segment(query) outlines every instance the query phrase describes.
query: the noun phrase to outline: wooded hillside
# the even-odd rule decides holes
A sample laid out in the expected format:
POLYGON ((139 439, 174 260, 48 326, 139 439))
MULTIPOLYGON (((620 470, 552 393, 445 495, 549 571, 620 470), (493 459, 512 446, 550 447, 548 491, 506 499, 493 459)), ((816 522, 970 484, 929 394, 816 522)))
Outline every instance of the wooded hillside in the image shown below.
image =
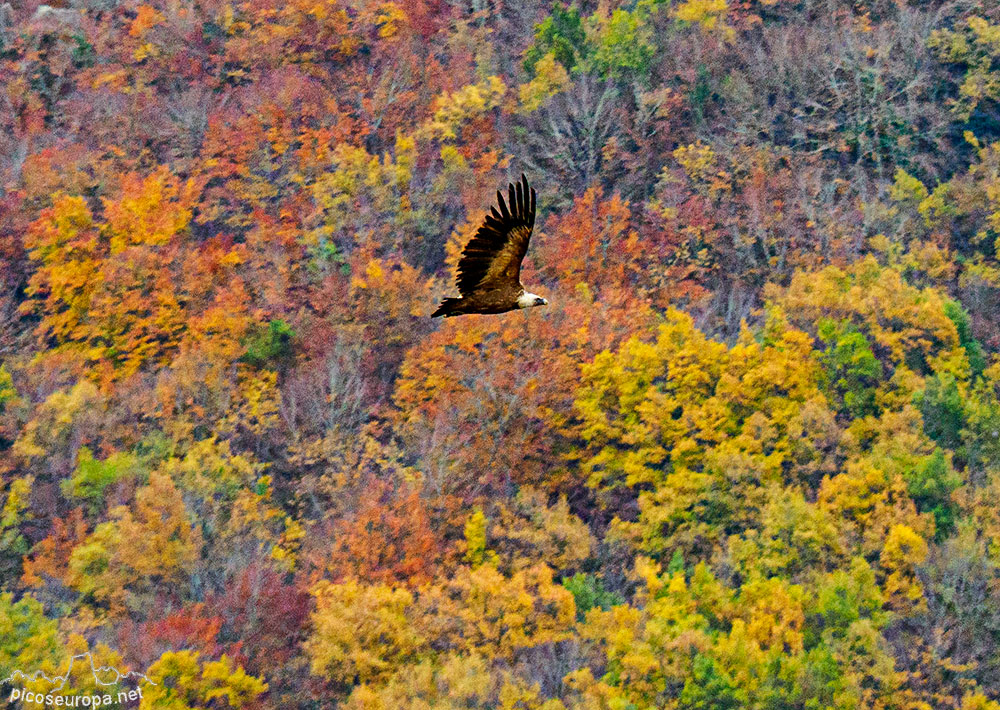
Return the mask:
MULTIPOLYGON (((74 654, 147 674, 142 710, 472 710, 1000 710, 1000 6, 984 0, 636 0, 575 3, 491 0, 99 0, 50 6, 18 0, 0 10, 0 679, 18 670, 56 675, 74 654), (501 187, 524 172, 538 190, 538 217, 521 278, 550 305, 502 315, 428 318, 452 287, 457 260, 501 187)), ((97 688, 81 665, 64 692, 97 688)))

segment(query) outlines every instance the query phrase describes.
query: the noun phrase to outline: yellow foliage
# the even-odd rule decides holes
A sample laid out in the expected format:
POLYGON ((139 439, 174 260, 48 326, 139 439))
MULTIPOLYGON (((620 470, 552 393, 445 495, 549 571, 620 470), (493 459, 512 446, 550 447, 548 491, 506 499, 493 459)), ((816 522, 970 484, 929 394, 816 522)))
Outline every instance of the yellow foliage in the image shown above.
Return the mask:
POLYGON ((644 582, 637 599, 638 607, 623 605, 604 611, 596 608, 589 611, 579 633, 595 643, 608 663, 617 669, 614 687, 602 682, 595 682, 588 672, 576 672, 568 681, 584 702, 595 703, 595 707, 657 707, 667 687, 681 685, 691 673, 691 659, 697 652, 707 650, 710 645, 708 614, 718 617, 729 616, 728 592, 711 574, 703 563, 696 566, 688 585, 683 573, 661 574, 659 566, 641 558, 636 565, 636 573, 644 582))
POLYGON ((762 513, 762 526, 760 530, 750 529, 739 535, 730 536, 728 546, 733 566, 747 579, 765 578, 774 575, 793 577, 808 570, 832 569, 846 562, 847 547, 836 520, 828 509, 807 501, 798 490, 776 488, 770 491, 762 513))
POLYGON ((926 558, 928 550, 927 545, 923 538, 906 525, 898 524, 891 527, 883 549, 880 561, 884 568, 894 570, 912 566, 922 563, 926 558))
POLYGON ((379 329, 380 343, 383 347, 396 344, 410 337, 408 331, 411 326, 410 317, 426 315, 430 284, 421 270, 414 267, 402 259, 380 259, 368 256, 367 249, 358 253, 358 261, 364 265, 364 278, 352 276, 350 291, 357 313, 363 313, 365 317, 357 319, 367 323, 368 328, 379 329))
POLYGON ((722 31, 724 37, 731 38, 734 34, 734 30, 725 24, 725 18, 728 11, 728 5, 727 0, 685 0, 674 9, 674 16, 681 21, 691 23, 697 23, 702 30, 707 31, 718 29, 722 31))
POLYGON ((232 454, 229 441, 221 441, 213 436, 193 443, 182 458, 173 457, 164 462, 160 470, 182 488, 189 491, 202 493, 211 497, 220 495, 230 497, 255 481, 262 466, 244 454, 232 454))
POLYGON ((345 710, 458 710, 490 707, 499 710, 566 710, 561 701, 542 699, 537 683, 531 686, 508 672, 499 672, 493 669, 489 659, 475 653, 469 654, 450 653, 437 660, 426 660, 402 668, 384 685, 362 685, 356 688, 343 706, 345 710))
POLYGON ((563 574, 576 570, 583 561, 588 558, 596 543, 585 522, 570 512, 565 494, 553 505, 547 505, 545 493, 529 486, 522 486, 512 504, 501 508, 496 522, 492 527, 490 536, 503 561, 502 566, 505 571, 514 571, 543 562, 563 574))
POLYGON ((199 559, 202 543, 201 530, 191 525, 180 493, 169 476, 153 471, 148 485, 138 490, 133 507, 119 506, 110 511, 111 520, 97 526, 92 534, 71 553, 67 583, 102 604, 107 604, 112 614, 122 612, 128 591, 138 592, 154 578, 179 584, 199 559))
POLYGON ((390 39, 395 38, 399 30, 399 26, 407 20, 407 16, 403 9, 395 2, 387 2, 380 6, 375 21, 379 28, 378 35, 385 39, 390 39))
POLYGON ((298 551, 306 534, 305 528, 301 523, 290 516, 285 516, 284 523, 284 529, 278 540, 272 548, 270 554, 271 558, 281 563, 284 569, 291 571, 295 569, 298 551))
POLYGON ((264 438, 278 428, 281 403, 281 393, 277 383, 277 373, 271 370, 256 371, 248 367, 240 366, 237 372, 236 398, 233 405, 217 425, 215 429, 221 435, 239 432, 258 438, 264 438))
POLYGON ((858 543, 865 554, 872 555, 880 553, 893 525, 904 524, 922 536, 929 537, 935 532, 932 515, 918 513, 908 493, 904 477, 933 452, 934 446, 924 433, 921 415, 908 401, 900 410, 884 412, 881 417, 856 420, 848 430, 842 443, 847 460, 841 472, 822 481, 817 496, 817 504, 838 521, 842 532, 858 543))
POLYGON ((915 574, 915 567, 924 562, 928 553, 928 546, 924 539, 906 524, 895 524, 890 529, 881 554, 880 563, 882 567, 888 574, 885 584, 885 592, 888 604, 899 609, 907 609, 915 604, 922 608, 926 605, 923 599, 923 588, 915 574))
POLYGON ((969 692, 962 699, 960 710, 1000 710, 1000 703, 989 699, 983 693, 969 692))
POLYGON ((86 329, 84 322, 94 293, 100 287, 101 277, 95 258, 97 247, 97 234, 91 213, 82 197, 55 194, 51 208, 44 211, 39 219, 32 223, 24 237, 24 242, 31 258, 40 263, 29 281, 26 293, 33 298, 21 305, 22 312, 44 311, 46 316, 36 330, 41 336, 54 338, 58 342, 64 342, 80 336, 86 329))
POLYGON ((506 93, 507 88, 499 76, 491 76, 479 83, 468 85, 454 92, 442 94, 435 99, 432 105, 433 114, 430 120, 421 127, 421 131, 429 137, 441 140, 455 140, 463 124, 499 106, 506 93))
POLYGON ((22 514, 28 506, 33 477, 29 475, 16 478, 4 487, 6 495, 3 505, 0 509, 0 533, 16 528, 22 521, 22 514))
POLYGON ((496 552, 487 548, 487 520, 482 510, 478 508, 469 516, 464 528, 465 542, 466 549, 465 554, 465 560, 474 568, 486 563, 496 564, 498 558, 496 552))
POLYGON ((654 344, 632 338, 615 353, 603 352, 582 369, 582 385, 577 394, 576 407, 582 421, 580 433, 588 445, 581 469, 589 475, 587 483, 604 495, 623 486, 638 489, 639 521, 613 523, 613 531, 646 552, 659 553, 680 543, 685 549, 707 552, 722 541, 720 527, 740 521, 749 526, 759 524, 760 510, 767 498, 762 482, 780 480, 792 464, 799 463, 804 476, 821 463, 825 455, 818 447, 824 434, 818 430, 815 441, 803 433, 805 422, 822 421, 827 407, 820 386, 822 378, 809 336, 778 323, 762 345, 745 332, 733 348, 706 340, 687 316, 670 310, 654 344), (725 524, 715 517, 725 510, 725 524))
POLYGON ((544 565, 538 565, 506 577, 493 566, 482 565, 474 569, 462 566, 451 579, 439 585, 430 585, 421 589, 417 599, 418 617, 415 623, 427 637, 435 639, 437 644, 445 643, 450 648, 473 650, 493 657, 510 659, 519 650, 556 642, 570 638, 575 615, 575 605, 572 594, 564 587, 554 582, 551 570, 544 565))
POLYGON ((911 524, 925 529, 934 522, 921 519, 908 495, 905 483, 900 476, 888 474, 869 461, 849 462, 846 472, 822 481, 817 497, 817 504, 825 509, 849 531, 853 531, 860 536, 861 549, 868 554, 880 549, 889 529, 895 521, 904 520, 911 524))
POLYGON ((791 323, 797 325, 816 324, 825 317, 837 322, 846 320, 865 330, 877 345, 887 349, 894 364, 901 365, 916 359, 925 360, 934 371, 936 363, 945 363, 953 356, 960 355, 960 346, 956 327, 944 310, 945 295, 931 288, 921 289, 908 285, 897 270, 880 266, 874 257, 869 256, 844 269, 829 267, 817 273, 796 273, 787 289, 770 286, 765 291, 770 300, 783 308, 791 323))
POLYGON ((366 586, 352 579, 336 585, 326 581, 319 582, 311 589, 317 605, 312 615, 313 633, 305 644, 305 651, 310 660, 311 673, 325 677, 338 686, 349 687, 356 682, 369 683, 386 679, 397 667, 416 658, 417 654, 426 647, 427 641, 414 627, 408 615, 414 601, 411 593, 404 589, 394 589, 384 585, 366 586))
POLYGON ((763 650, 775 649, 782 653, 796 654, 803 651, 803 637, 802 630, 805 619, 803 607, 804 592, 802 588, 773 577, 766 580, 756 580, 743 585, 736 606, 745 622, 747 637, 757 643, 763 650))
POLYGON ((75 445, 74 440, 95 416, 100 416, 105 406, 105 401, 95 385, 87 380, 82 380, 68 390, 58 390, 49 395, 43 403, 36 408, 34 415, 23 428, 20 436, 13 445, 13 452, 25 458, 46 457, 56 457, 75 445))
POLYGON ((716 166, 716 158, 715 153, 711 146, 699 141, 695 143, 679 147, 673 151, 673 157, 684 170, 688 177, 697 182, 708 182, 720 175, 716 166))
POLYGON ((1000 25, 994 24, 980 16, 972 15, 962 23, 957 23, 955 29, 938 29, 933 31, 928 41, 928 46, 935 50, 943 61, 967 65, 967 70, 964 79, 960 85, 958 98, 950 101, 953 110, 961 120, 967 120, 982 100, 995 100, 1000 93, 1000 79, 994 69, 994 59, 1000 49, 1000 25))
POLYGON ((153 682, 144 686, 142 699, 139 705, 140 710, 151 710, 168 707, 180 710, 196 710, 217 706, 216 699, 225 699, 227 706, 235 710, 253 703, 259 695, 267 691, 269 685, 258 678, 248 675, 241 666, 234 669, 233 661, 224 653, 218 661, 201 661, 198 652, 187 650, 165 652, 149 669, 146 674, 153 682))
POLYGON ((124 181, 121 197, 115 200, 104 199, 106 231, 110 237, 110 253, 114 255, 131 246, 161 246, 169 242, 171 238, 187 229, 192 219, 192 209, 198 197, 198 185, 190 179, 182 183, 164 167, 147 177, 129 176, 124 181))
POLYGON ((361 246, 366 243, 371 224, 375 222, 402 230, 407 229, 414 217, 408 194, 416 152, 416 143, 414 137, 401 133, 397 133, 393 157, 388 152, 381 157, 369 154, 364 148, 344 143, 337 144, 333 151, 331 168, 318 176, 308 189, 318 209, 314 218, 315 227, 305 234, 309 243, 317 243, 321 238, 336 242, 348 237, 361 246), (367 205, 366 211, 359 212, 357 207, 361 200, 367 205))
POLYGON ((894 183, 890 189, 890 197, 894 200, 899 201, 912 200, 910 201, 920 202, 928 197, 928 190, 918 179, 910 175, 900 167, 896 172, 894 178, 894 183))
POLYGON ((219 441, 215 436, 192 443, 182 457, 170 457, 159 467, 158 473, 169 477, 184 494, 189 510, 202 522, 203 528, 210 537, 206 540, 217 555, 228 556, 251 550, 256 546, 269 550, 287 565, 292 565, 301 535, 297 523, 289 527, 282 512, 271 500, 271 476, 261 474, 265 467, 247 454, 232 454, 229 441, 219 441))
POLYGON ((590 486, 608 488, 652 482, 659 477, 660 465, 670 450, 660 443, 673 444, 677 454, 687 458, 691 452, 691 442, 685 438, 709 397, 727 359, 725 345, 710 341, 695 328, 690 316, 670 309, 654 343, 646 343, 636 337, 626 341, 617 353, 603 352, 581 367, 583 386, 579 391, 575 405, 583 420, 582 435, 596 454, 582 465, 590 486), (681 417, 672 416, 679 408, 681 417), (619 443, 632 445, 623 449, 619 443), (694 413, 685 418, 686 410, 694 413))
POLYGON ((354 690, 344 706, 344 710, 421 710, 431 707, 442 710, 457 710, 470 707, 485 706, 495 694, 496 681, 492 676, 487 660, 476 654, 469 655, 449 654, 439 664, 428 660, 400 668, 384 686, 362 684, 354 690))
POLYGON ((556 60, 554 52, 549 52, 538 61, 535 67, 535 75, 530 82, 519 87, 520 110, 526 114, 537 110, 552 96, 564 90, 570 83, 569 75, 564 66, 556 60))
POLYGON ((41 318, 35 332, 45 340, 53 340, 53 352, 69 351, 94 366, 88 376, 106 383, 135 373, 149 363, 164 364, 175 352, 186 324, 185 299, 169 268, 174 252, 187 233, 201 186, 194 180, 181 181, 162 167, 146 177, 128 173, 122 179, 121 192, 115 199, 103 198, 104 223, 95 223, 83 199, 57 195, 52 206, 30 225, 25 241, 31 259, 39 264, 26 289, 31 299, 21 306, 23 311, 37 313, 41 318))

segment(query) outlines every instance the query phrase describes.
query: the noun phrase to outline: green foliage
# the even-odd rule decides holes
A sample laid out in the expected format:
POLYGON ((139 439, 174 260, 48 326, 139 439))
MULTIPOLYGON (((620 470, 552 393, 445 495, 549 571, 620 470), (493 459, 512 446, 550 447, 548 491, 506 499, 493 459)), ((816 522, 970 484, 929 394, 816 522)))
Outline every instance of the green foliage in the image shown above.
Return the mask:
POLYGON ((604 586, 600 578, 588 573, 577 573, 571 577, 564 579, 561 584, 573 594, 577 612, 577 620, 582 621, 590 609, 597 608, 606 611, 613 606, 625 603, 624 599, 616 593, 608 591, 604 586))
POLYGON ((974 474, 977 481, 981 481, 982 472, 989 469, 1000 468, 1000 399, 998 399, 997 378, 1000 372, 995 364, 985 370, 983 377, 977 380, 969 391, 965 406, 967 425, 962 432, 962 441, 970 472, 974 474))
POLYGON ((92 513, 97 512, 102 506, 106 489, 124 479, 138 477, 144 468, 139 457, 127 452, 117 452, 103 461, 95 459, 90 449, 85 446, 79 449, 77 466, 71 477, 62 481, 61 488, 64 496, 80 499, 88 504, 92 513))
POLYGON ((15 402, 18 398, 18 394, 13 382, 11 375, 5 363, 0 363, 0 413, 4 412, 9 403, 15 402))
POLYGON ((734 679, 710 657, 700 653, 693 659, 691 676, 685 683, 679 699, 678 707, 687 710, 736 710, 746 706, 748 699, 745 692, 740 689, 738 682, 734 679))
POLYGON ((967 312, 958 301, 949 300, 944 303, 944 312, 955 325, 958 332, 960 343, 965 350, 973 377, 983 374, 987 364, 986 356, 981 344, 973 335, 970 318, 967 312))
POLYGON ((949 536, 954 529, 955 519, 959 511, 958 505, 953 501, 950 494, 962 484, 962 478, 954 471, 942 448, 935 448, 934 454, 926 458, 906 476, 908 490, 920 512, 930 512, 934 515, 936 526, 935 540, 942 540, 949 536))
POLYGON ((97 56, 94 47, 83 34, 75 34, 72 38, 76 45, 73 51, 73 59, 74 65, 78 68, 90 67, 96 62, 97 56))
POLYGON ((345 275, 350 274, 350 264, 335 242, 325 235, 324 235, 317 239, 316 243, 309 246, 308 250, 311 257, 309 268, 316 273, 324 273, 334 270, 338 270, 345 275))
POLYGON ((667 567, 667 572, 672 575, 680 573, 684 573, 685 569, 683 555, 680 549, 676 549, 667 567))
POLYGON ((567 71, 572 72, 587 58, 592 50, 588 45, 582 19, 577 8, 573 6, 566 6, 559 2, 554 2, 550 16, 535 26, 534 42, 525 53, 523 67, 530 77, 534 75, 536 64, 549 52, 554 53, 556 59, 567 71))
POLYGON ((57 666, 63 657, 63 650, 59 639, 57 620, 46 618, 41 604, 32 595, 25 595, 15 602, 12 593, 0 593, 0 677, 7 679, 14 670, 31 673, 44 668, 48 671, 57 666))
POLYGON ((868 339, 851 324, 845 321, 837 323, 825 318, 818 323, 818 333, 820 340, 828 344, 821 358, 834 392, 848 414, 853 418, 877 413, 876 390, 883 377, 882 363, 875 357, 868 339))
POLYGON ((951 374, 943 373, 927 378, 925 390, 915 395, 915 401, 922 412, 925 432, 941 446, 954 450, 959 449, 962 442, 961 434, 966 424, 965 403, 958 381, 951 374))
POLYGON ((688 99, 697 120, 700 124, 704 119, 705 113, 713 96, 713 78, 708 68, 705 64, 698 64, 696 71, 696 78, 688 92, 688 99))
POLYGON ((558 2, 553 6, 551 15, 535 27, 534 42, 525 53, 524 67, 530 77, 535 77, 540 63, 550 52, 569 74, 592 71, 604 78, 644 78, 649 74, 656 49, 653 39, 652 14, 662 9, 662 0, 643 0, 632 9, 616 8, 607 15, 599 11, 583 19, 576 6, 561 6, 558 2))
POLYGON ((295 332, 283 319, 271 319, 265 328, 260 328, 245 342, 245 351, 242 360, 256 367, 272 367, 288 359, 292 356, 294 345, 295 332))
POLYGON ((883 596, 877 582, 875 572, 864 558, 854 557, 848 568, 835 571, 818 577, 815 584, 816 594, 811 605, 807 609, 805 636, 806 647, 812 647, 831 637, 843 638, 852 625, 863 620, 870 621, 877 629, 887 623, 889 617, 883 610, 883 596))
POLYGON ((626 76, 645 77, 650 71, 656 48, 652 40, 652 32, 647 5, 641 4, 635 10, 629 11, 619 8, 614 10, 608 19, 597 20, 594 43, 593 64, 603 75, 615 77, 626 76))

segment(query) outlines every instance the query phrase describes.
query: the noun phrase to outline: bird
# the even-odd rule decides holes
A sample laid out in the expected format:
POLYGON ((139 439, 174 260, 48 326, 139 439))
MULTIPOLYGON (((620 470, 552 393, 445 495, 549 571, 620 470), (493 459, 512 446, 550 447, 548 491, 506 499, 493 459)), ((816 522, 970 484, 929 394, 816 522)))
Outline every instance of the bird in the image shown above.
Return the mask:
POLYGON ((509 184, 507 203, 501 191, 497 191, 498 206, 493 206, 474 236, 468 242, 459 261, 456 283, 460 296, 445 298, 431 317, 447 317, 468 314, 499 314, 515 310, 547 305, 547 299, 527 291, 520 282, 520 267, 527 250, 534 223, 536 198, 535 190, 529 187, 526 176, 522 174, 519 182, 509 184))

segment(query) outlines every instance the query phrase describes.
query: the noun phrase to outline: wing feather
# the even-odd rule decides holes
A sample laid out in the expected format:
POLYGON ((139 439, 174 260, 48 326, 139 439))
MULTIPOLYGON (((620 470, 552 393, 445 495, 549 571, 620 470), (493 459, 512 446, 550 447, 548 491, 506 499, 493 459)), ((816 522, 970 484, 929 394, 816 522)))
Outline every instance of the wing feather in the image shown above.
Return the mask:
POLYGON ((497 206, 493 206, 476 233, 466 246, 459 262, 457 284, 460 293, 465 296, 480 288, 515 287, 519 285, 520 267, 527 250, 533 227, 535 215, 535 190, 529 187, 526 176, 522 175, 518 183, 509 185, 506 202, 502 193, 497 191, 497 206))

